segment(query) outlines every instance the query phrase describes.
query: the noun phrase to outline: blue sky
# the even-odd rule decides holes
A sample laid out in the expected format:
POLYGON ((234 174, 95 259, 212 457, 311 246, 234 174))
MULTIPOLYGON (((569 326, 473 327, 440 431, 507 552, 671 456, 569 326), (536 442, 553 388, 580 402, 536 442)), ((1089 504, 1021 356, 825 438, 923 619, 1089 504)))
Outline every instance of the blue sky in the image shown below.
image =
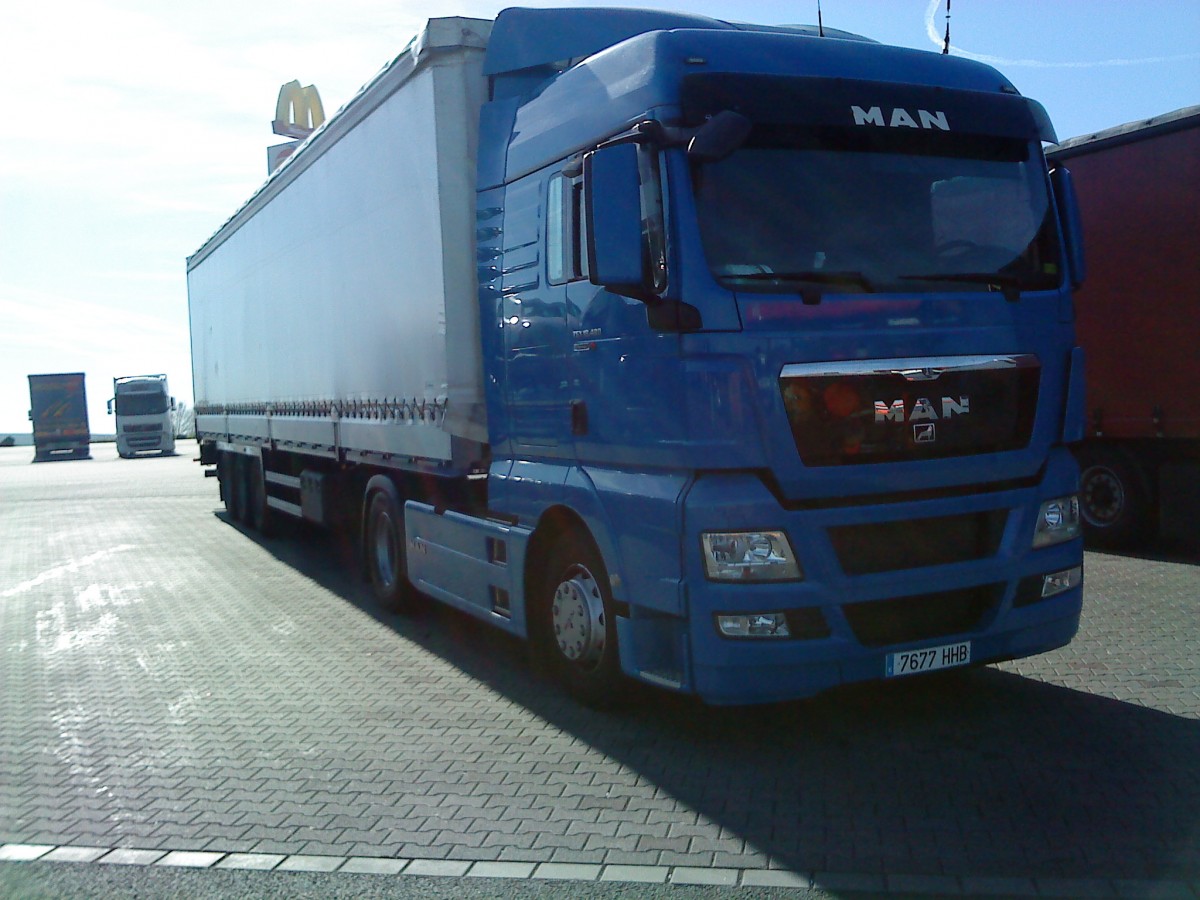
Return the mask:
MULTIPOLYGON (((269 129, 280 84, 294 79, 317 85, 329 114, 339 107, 416 33, 429 16, 460 15, 490 18, 506 4, 464 0, 252 0, 63 0, 57 3, 9 5, 0 39, 0 82, 7 92, 0 127, 0 435, 29 432, 27 373, 83 370, 87 375, 92 432, 113 430, 104 408, 114 375, 166 372, 176 397, 192 402, 184 261, 266 178, 266 146, 281 142, 269 129)), ((1150 4, 1118 0, 953 0, 952 51, 988 61, 1046 107, 1061 137, 1076 136, 1200 103, 1200 0, 1150 4)), ((937 50, 945 24, 945 0, 821 0, 824 24, 902 46, 937 50)), ((759 2, 755 0, 639 1, 625 5, 676 9, 728 19, 769 23, 816 22, 816 2, 759 2)), ((613 5, 563 1, 528 5, 613 5)))

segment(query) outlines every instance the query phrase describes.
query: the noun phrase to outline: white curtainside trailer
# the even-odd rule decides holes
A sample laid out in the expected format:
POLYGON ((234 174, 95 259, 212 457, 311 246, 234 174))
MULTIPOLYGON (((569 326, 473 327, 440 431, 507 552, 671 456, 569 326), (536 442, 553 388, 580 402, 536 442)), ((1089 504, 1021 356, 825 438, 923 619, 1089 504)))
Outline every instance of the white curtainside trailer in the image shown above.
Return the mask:
POLYGON ((295 153, 232 218, 188 260, 188 287, 198 436, 245 445, 271 446, 338 458, 413 459, 455 469, 479 460, 487 434, 482 380, 475 247, 475 170, 479 109, 486 98, 482 64, 491 22, 453 17, 436 20, 295 153))

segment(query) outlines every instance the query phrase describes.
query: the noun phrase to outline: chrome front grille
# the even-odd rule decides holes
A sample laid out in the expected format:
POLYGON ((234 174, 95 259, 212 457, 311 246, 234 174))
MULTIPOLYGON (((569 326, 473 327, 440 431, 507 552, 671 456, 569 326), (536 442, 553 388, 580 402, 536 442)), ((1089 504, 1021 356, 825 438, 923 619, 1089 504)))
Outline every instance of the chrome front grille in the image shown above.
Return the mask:
POLYGON ((1034 355, 993 355, 807 363, 784 366, 779 377, 782 400, 797 449, 805 466, 829 466, 951 457, 1019 449, 1028 445, 1036 412, 1041 367, 1034 355))

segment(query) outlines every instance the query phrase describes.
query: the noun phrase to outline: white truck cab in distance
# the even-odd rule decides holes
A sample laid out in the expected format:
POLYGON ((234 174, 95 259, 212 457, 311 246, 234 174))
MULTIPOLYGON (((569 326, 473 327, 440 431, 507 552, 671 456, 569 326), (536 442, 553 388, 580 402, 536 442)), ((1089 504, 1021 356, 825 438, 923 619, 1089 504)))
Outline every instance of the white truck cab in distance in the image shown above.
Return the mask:
POLYGON ((151 452, 169 455, 175 452, 175 439, 172 413, 176 406, 175 399, 169 395, 166 374, 153 375, 114 377, 113 398, 108 401, 108 413, 116 415, 116 438, 118 453, 121 458, 131 458, 137 454, 151 452))

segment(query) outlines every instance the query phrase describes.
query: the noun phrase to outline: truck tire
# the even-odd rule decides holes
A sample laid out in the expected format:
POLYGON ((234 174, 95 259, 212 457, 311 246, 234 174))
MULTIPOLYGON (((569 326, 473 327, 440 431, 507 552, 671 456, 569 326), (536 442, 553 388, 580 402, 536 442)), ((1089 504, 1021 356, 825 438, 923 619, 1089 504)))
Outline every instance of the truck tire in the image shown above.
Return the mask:
POLYGON ((233 468, 235 493, 237 498, 237 520, 248 527, 252 525, 252 499, 251 476, 252 458, 239 454, 235 458, 235 463, 233 468))
POLYGON ((1086 539, 1094 546, 1117 549, 1129 547, 1151 537, 1152 511, 1151 495, 1141 469, 1123 452, 1116 448, 1099 446, 1083 448, 1078 455, 1081 470, 1080 489, 1080 508, 1086 539))
POLYGON ((241 516, 239 504, 240 492, 237 486, 240 468, 237 455, 227 452, 221 452, 218 469, 221 493, 227 516, 231 522, 238 522, 241 516))
POLYGON ((615 619, 608 575, 602 559, 591 538, 578 527, 561 534, 549 550, 540 588, 533 599, 531 628, 540 656, 552 673, 578 701, 595 708, 606 708, 621 701, 627 683, 620 668, 615 619))
POLYGON ((390 612, 399 613, 411 611, 414 605, 416 593, 408 579, 407 572, 405 527, 399 495, 390 481, 373 479, 368 488, 365 506, 366 512, 363 534, 364 559, 373 594, 382 607, 390 612))
POLYGON ((263 461, 247 458, 246 463, 249 486, 250 514, 249 516, 252 527, 266 537, 272 536, 276 531, 276 518, 269 505, 265 474, 265 465, 263 461))

